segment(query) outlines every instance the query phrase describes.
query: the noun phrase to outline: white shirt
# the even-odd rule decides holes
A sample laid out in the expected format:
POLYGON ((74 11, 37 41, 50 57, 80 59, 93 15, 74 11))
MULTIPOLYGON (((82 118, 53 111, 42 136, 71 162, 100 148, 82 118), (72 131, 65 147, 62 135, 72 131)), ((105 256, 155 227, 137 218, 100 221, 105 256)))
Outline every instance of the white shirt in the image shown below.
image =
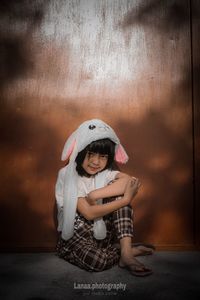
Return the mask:
MULTIPOLYGON (((66 166, 59 171, 59 173, 56 185, 55 193, 58 212, 57 219, 58 217, 58 231, 62 231, 63 215, 63 207, 64 187, 64 178, 65 176, 66 166)), ((84 177, 78 176, 78 192, 77 197, 85 197, 92 191, 98 188, 96 185, 96 176, 87 177, 83 176, 84 177)), ((100 173, 103 180, 103 186, 107 185, 116 178, 116 175, 120 172, 118 171, 113 171, 106 169, 100 173)))

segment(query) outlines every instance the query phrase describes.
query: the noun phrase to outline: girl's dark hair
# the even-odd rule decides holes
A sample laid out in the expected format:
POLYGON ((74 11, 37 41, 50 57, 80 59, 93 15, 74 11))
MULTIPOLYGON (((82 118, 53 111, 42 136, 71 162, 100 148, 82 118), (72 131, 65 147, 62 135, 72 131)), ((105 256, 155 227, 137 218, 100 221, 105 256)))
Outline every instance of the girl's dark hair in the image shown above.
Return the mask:
POLYGON ((90 177, 90 175, 83 169, 82 164, 84 160, 87 153, 87 152, 91 152, 95 153, 104 154, 108 155, 108 159, 106 167, 103 169, 114 169, 115 167, 114 161, 115 151, 115 143, 110 140, 111 139, 105 138, 107 139, 102 139, 95 141, 91 143, 87 146, 80 152, 78 154, 75 161, 76 161, 77 164, 76 169, 79 175, 81 176, 85 176, 90 177))

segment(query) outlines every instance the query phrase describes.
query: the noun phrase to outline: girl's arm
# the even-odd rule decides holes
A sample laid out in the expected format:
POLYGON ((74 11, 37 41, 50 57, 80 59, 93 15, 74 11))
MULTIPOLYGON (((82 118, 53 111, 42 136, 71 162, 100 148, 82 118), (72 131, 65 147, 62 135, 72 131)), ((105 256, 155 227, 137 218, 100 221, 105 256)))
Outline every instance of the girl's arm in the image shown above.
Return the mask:
POLYGON ((138 179, 134 180, 133 178, 129 179, 124 192, 124 196, 116 201, 112 201, 112 202, 100 205, 94 204, 96 205, 91 205, 87 202, 86 198, 78 198, 78 202, 77 207, 78 212, 82 214, 87 220, 93 220, 99 217, 102 217, 120 208, 129 204, 137 193, 140 186, 139 180, 138 179))
POLYGON ((99 199, 106 198, 123 195, 125 191, 125 188, 128 182, 131 177, 129 175, 120 172, 116 175, 115 180, 113 183, 106 186, 102 188, 97 189, 93 191, 88 194, 87 200, 91 205, 97 203, 95 202, 99 199))

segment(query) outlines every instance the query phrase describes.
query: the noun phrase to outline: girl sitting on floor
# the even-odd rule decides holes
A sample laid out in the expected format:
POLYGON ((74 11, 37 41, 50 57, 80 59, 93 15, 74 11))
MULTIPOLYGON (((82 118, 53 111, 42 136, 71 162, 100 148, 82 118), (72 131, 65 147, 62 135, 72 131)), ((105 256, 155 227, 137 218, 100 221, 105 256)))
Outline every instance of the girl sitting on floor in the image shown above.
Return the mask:
POLYGON ((114 161, 121 163, 127 163, 128 157, 118 138, 112 128, 101 120, 94 119, 85 122, 74 132, 71 135, 65 144, 62 155, 62 160, 69 160, 68 164, 59 171, 56 187, 56 197, 58 212, 58 229, 60 235, 56 249, 58 256, 79 267, 89 271, 102 271, 111 267, 118 263, 119 267, 128 269, 132 275, 140 276, 144 276, 152 274, 152 270, 144 266, 135 256, 152 254, 153 250, 149 247, 141 246, 133 247, 133 215, 131 203, 138 191, 140 186, 139 180, 135 178, 116 170, 114 161), (120 247, 116 247, 116 239, 119 243, 120 247))

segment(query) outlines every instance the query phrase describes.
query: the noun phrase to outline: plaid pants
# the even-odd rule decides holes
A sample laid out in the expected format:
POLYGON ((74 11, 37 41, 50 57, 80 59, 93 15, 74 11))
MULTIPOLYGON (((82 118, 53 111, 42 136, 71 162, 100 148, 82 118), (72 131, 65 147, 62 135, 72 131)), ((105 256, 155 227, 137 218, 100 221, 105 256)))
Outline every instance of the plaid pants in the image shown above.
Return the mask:
MULTIPOLYGON (((75 228, 73 237, 66 241, 60 237, 57 244, 56 249, 57 255, 62 258, 71 263, 79 267, 88 271, 102 271, 111 267, 118 263, 120 256, 120 250, 113 246, 117 239, 118 240, 126 236, 133 237, 133 223, 132 216, 133 212, 131 206, 125 206, 107 215, 103 218, 105 222, 107 230, 107 237, 103 240, 98 240, 94 238, 93 233, 93 221, 89 221, 85 219, 81 214, 77 214, 75 221, 75 228)), ((104 199, 104 203, 108 202, 113 201, 113 197, 108 199, 104 199)))

